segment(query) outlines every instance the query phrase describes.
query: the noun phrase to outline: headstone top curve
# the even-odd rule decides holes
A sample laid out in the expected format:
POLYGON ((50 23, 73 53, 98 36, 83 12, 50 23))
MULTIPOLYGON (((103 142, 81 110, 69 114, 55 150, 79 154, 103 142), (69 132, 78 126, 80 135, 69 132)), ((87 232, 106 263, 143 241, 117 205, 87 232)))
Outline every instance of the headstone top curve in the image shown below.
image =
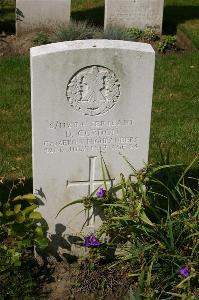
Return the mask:
POLYGON ((35 47, 32 47, 30 50, 31 56, 38 56, 46 54, 55 53, 66 51, 70 51, 87 49, 103 49, 101 48, 110 49, 121 49, 139 51, 150 53, 155 53, 155 52, 151 45, 146 43, 135 42, 119 40, 114 40, 96 39, 98 40, 93 39, 91 40, 79 40, 62 42, 49 44, 35 47))

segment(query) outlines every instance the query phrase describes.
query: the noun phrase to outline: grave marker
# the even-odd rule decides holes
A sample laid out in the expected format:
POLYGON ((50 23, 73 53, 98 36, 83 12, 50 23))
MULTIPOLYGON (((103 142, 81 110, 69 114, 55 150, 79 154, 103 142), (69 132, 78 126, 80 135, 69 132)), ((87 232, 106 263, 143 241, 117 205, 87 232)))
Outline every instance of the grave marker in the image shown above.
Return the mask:
POLYGON ((67 26, 70 21, 70 12, 71 0, 16 0, 16 34, 19 35, 25 32, 28 32, 33 30, 37 30, 52 29, 56 25, 60 25, 62 24, 67 26))
POLYGON ((147 27, 154 27, 158 33, 162 33, 162 22, 163 16, 164 0, 105 0, 105 27, 108 25, 123 25, 129 28, 136 28, 143 29, 147 27))
MULTIPOLYGON (((148 159, 151 112, 153 84, 155 55, 151 45, 124 41, 96 40, 86 40, 60 43, 37 47, 31 49, 31 79, 32 101, 33 173, 34 193, 39 194, 43 204, 40 209, 49 226, 49 232, 54 234, 56 226, 61 225, 66 227, 65 235, 78 235, 85 221, 85 213, 78 214, 84 208, 80 205, 74 205, 64 209, 56 219, 55 216, 62 207, 72 201, 91 194, 99 187, 103 185, 103 177, 101 169, 101 153, 111 176, 106 176, 106 182, 109 187, 114 182, 118 182, 122 172, 127 177, 132 171, 122 155, 125 156, 136 169, 142 168, 148 159)), ((94 215, 85 231, 93 231, 97 223, 94 215)))

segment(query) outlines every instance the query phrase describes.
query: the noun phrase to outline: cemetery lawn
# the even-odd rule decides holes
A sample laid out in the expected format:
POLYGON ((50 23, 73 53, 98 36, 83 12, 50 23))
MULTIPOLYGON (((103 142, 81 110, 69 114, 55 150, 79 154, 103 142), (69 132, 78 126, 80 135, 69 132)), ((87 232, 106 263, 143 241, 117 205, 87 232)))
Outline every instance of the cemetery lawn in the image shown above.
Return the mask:
POLYGON ((15 30, 15 1, 3 0, 5 1, 0 2, 0 34, 1 32, 1 31, 8 32, 14 32, 15 30))
POLYGON ((183 32, 188 38, 191 41, 193 49, 194 48, 199 49, 199 19, 194 19, 196 20, 190 20, 184 23, 179 25, 179 30, 183 32))
POLYGON ((0 121, 0 174, 16 177, 21 177, 22 175, 31 176, 31 125, 30 116, 31 112, 30 103, 30 90, 29 59, 26 57, 15 57, 11 58, 0 58, 0 65, 0 121))
MULTIPOLYGON (((199 127, 198 123, 199 95, 199 87, 198 83, 199 73, 199 57, 197 51, 181 53, 182 52, 156 56, 156 67, 154 91, 150 146, 150 162, 160 162, 160 147, 165 154, 170 151, 170 162, 188 164, 198 153, 199 127)), ((2 57, 0 59, 0 116, 1 120, 0 133, 0 175, 11 177, 25 176, 30 178, 32 177, 31 160, 31 124, 29 60, 27 56, 2 57)), ((199 47, 199 3, 195 0, 166 0, 164 12, 164 34, 175 34, 179 30, 186 34, 195 49, 199 47)), ((72 0, 72 17, 79 20, 86 19, 99 25, 103 24, 104 6, 104 0, 72 0)), ((14 12, 15 1, 11 1, 6 0, 0 14, 0 33, 3 25, 4 31, 12 32, 15 17, 14 12)), ((25 39, 21 43, 19 48, 23 48, 25 39)), ((2 44, 6 48, 6 42, 2 44)))
MULTIPOLYGON (((154 87, 151 130, 149 161, 156 164, 170 163, 175 164, 182 163, 187 165, 198 155, 199 127, 198 117, 199 105, 199 55, 197 49, 199 49, 199 0, 165 0, 164 23, 164 34, 185 34, 191 46, 188 51, 169 52, 164 55, 157 54, 154 87), (160 154, 163 153, 164 162, 160 154)), ((173 203, 174 213, 165 215, 164 222, 157 222, 157 226, 151 227, 151 233, 146 238, 142 248, 137 246, 131 250, 132 258, 138 257, 137 263, 131 262, 137 269, 130 269, 136 276, 138 266, 143 257, 143 249, 151 262, 148 271, 146 279, 146 293, 152 291, 153 282, 162 284, 168 280, 167 286, 169 291, 169 281, 173 286, 183 280, 180 284, 179 294, 184 293, 181 283, 185 284, 193 299, 194 295, 198 296, 197 279, 194 272, 198 272, 197 232, 198 184, 192 179, 197 177, 199 165, 193 164, 196 169, 187 174, 188 178, 182 178, 175 186, 175 180, 181 168, 172 169, 170 173, 161 171, 158 175, 158 180, 167 174, 165 192, 161 184, 161 193, 167 195, 170 187, 169 206, 173 203), (183 267, 178 272, 187 267, 186 262, 191 273, 191 280, 184 279, 174 272, 178 259, 183 267), (156 252, 156 260, 163 261, 156 273, 151 273, 156 252), (159 236, 164 238, 157 244, 156 228, 159 236), (176 195, 180 197, 176 203, 170 200, 176 200, 176 195), (180 253, 178 258, 172 253, 180 253), (151 239, 154 232, 155 240, 151 239), (167 243, 163 247, 165 238, 167 243), (186 186, 186 182, 191 184, 186 186), (168 273, 168 277, 163 276, 168 273)), ((18 224, 21 211, 21 207, 15 205, 10 199, 15 196, 29 193, 32 189, 31 118, 30 85, 30 67, 28 54, 17 56, 14 51, 10 51, 7 43, 3 42, 5 57, 1 51, 1 35, 0 38, 0 204, 1 208, 0 215, 3 225, 5 220, 12 218, 8 205, 13 209, 18 224)), ((91 255, 90 260, 77 262, 74 256, 69 263, 44 260, 40 265, 32 260, 33 254, 25 250, 21 267, 16 267, 10 259, 11 271, 6 271, 6 276, 0 276, 0 299, 5 296, 2 290, 13 298, 36 299, 44 298, 53 299, 90 299, 86 293, 92 292, 91 299, 99 298, 99 292, 106 293, 109 289, 109 283, 116 296, 123 295, 132 287, 129 298, 135 298, 132 294, 137 278, 126 276, 130 274, 126 259, 115 268, 111 268, 107 260, 106 265, 93 262, 91 255)), ((72 0, 72 18, 79 20, 89 19, 97 25, 103 25, 104 0, 72 0)), ((0 12, 0 35, 3 30, 10 33, 14 32, 14 12, 15 0, 4 0, 4 10, 0 12)), ((17 261, 18 250, 15 243, 16 237, 8 239, 2 233, 3 226, 0 227, 1 244, 0 251, 0 274, 2 262, 7 263, 7 248, 3 248, 5 244, 14 249, 13 256, 17 261)), ((128 210, 120 211, 121 207, 117 208, 125 222, 124 238, 129 236, 128 210)), ((156 211, 155 217, 168 208, 151 201, 151 208, 147 205, 148 212, 156 211)), ((17 40, 19 48, 25 46, 27 52, 30 37, 17 40)), ((137 189, 138 193, 136 199, 144 199, 140 194, 145 183, 141 182, 137 189)), ((29 247, 33 228, 29 226, 26 234, 29 247)), ((138 228, 144 228, 147 234, 149 224, 141 222, 138 228)), ((128 186, 125 182, 125 195, 131 195, 134 202, 134 195, 129 193, 128 186)), ((7 222, 8 233, 12 227, 12 222, 7 222)), ((137 216, 137 205, 131 216, 137 216)), ((23 221, 26 226, 30 220, 26 217, 23 221)), ((116 225, 116 233, 123 228, 116 225)), ((42 241, 41 231, 35 230, 39 235, 42 241)), ((110 221, 115 213, 110 217, 109 212, 107 216, 110 221)), ((16 43, 15 36, 9 37, 16 43)), ((30 193, 27 197, 27 203, 31 197, 30 193)), ((147 173, 143 178, 149 180, 147 173)), ((145 262, 140 269, 144 271, 145 262)), ((117 299, 113 296, 105 299, 117 299)), ((20 238, 18 245, 22 245, 20 238)), ((104 255, 108 253, 105 248, 104 255)))
MULTIPOLYGON (((156 163, 161 161, 160 147, 164 154, 170 151, 170 163, 179 163, 188 164, 198 154, 199 126, 198 118, 199 104, 199 87, 198 83, 199 73, 199 58, 197 52, 188 53, 172 54, 162 56, 157 54, 156 61, 156 66, 154 90, 151 131, 150 148, 150 162, 156 163)), ((31 160, 31 122, 30 91, 29 58, 25 56, 20 57, 0 57, 0 118, 1 122, 0 131, 0 176, 17 177, 25 176, 29 178, 32 177, 31 160)))

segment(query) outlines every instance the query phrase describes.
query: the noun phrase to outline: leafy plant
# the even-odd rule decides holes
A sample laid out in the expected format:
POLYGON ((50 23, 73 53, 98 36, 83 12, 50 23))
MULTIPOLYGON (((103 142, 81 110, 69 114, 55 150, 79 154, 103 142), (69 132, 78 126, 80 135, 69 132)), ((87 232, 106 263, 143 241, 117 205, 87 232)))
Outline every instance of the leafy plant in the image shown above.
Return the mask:
MULTIPOLYGON (((199 274, 198 265, 199 267, 199 242, 198 238, 199 234, 199 191, 198 187, 199 179, 188 177, 189 170, 198 160, 197 156, 192 163, 182 172, 180 166, 171 165, 167 165, 159 167, 147 166, 143 169, 137 172, 131 165, 132 173, 127 179, 121 173, 120 182, 113 186, 108 190, 105 185, 106 193, 101 190, 95 195, 82 199, 81 202, 85 205, 85 209, 92 207, 94 211, 100 210, 103 223, 95 233, 96 239, 101 241, 98 247, 91 248, 90 253, 92 261, 95 257, 96 262, 102 259, 112 263, 111 269, 118 265, 129 265, 131 270, 129 275, 138 279, 138 294, 145 299, 174 299, 178 298, 185 299, 195 299, 194 295, 198 294, 197 285, 199 274)), ((102 172, 105 176, 107 169, 104 161, 102 158, 102 172)))
POLYGON ((90 39, 97 38, 101 37, 101 33, 99 29, 98 29, 94 26, 90 25, 86 22, 78 22, 72 21, 67 27, 61 26, 60 26, 55 30, 54 35, 51 39, 55 42, 67 41, 78 40, 90 39))
POLYGON ((132 39, 133 40, 137 40, 142 39, 143 35, 143 30, 142 30, 138 28, 131 28, 129 29, 128 30, 128 34, 132 39))
POLYGON ((158 51, 161 53, 165 53, 167 50, 176 49, 176 38, 175 36, 171 36, 167 35, 169 36, 163 36, 161 40, 158 44, 158 51))
POLYGON ((158 36, 156 29, 152 27, 148 27, 143 30, 142 30, 138 28, 132 28, 128 29, 128 34, 131 38, 133 40, 141 40, 147 42, 151 42, 155 41, 159 39, 159 34, 158 36))
POLYGON ((5 2, 7 1, 4 0, 0 0, 0 9, 1 9, 5 6, 5 2))
POLYGON ((31 194, 26 194, 28 195, 18 196, 13 199, 9 198, 7 202, 0 204, 0 236, 1 242, 4 246, 8 245, 12 245, 18 249, 22 250, 28 247, 37 246, 42 248, 47 246, 47 240, 45 237, 45 231, 43 227, 37 223, 42 220, 41 214, 36 210, 38 207, 37 200, 35 196, 31 194))
POLYGON ((42 217, 40 213, 36 210, 38 207, 37 200, 35 196, 31 194, 27 194, 22 196, 12 197, 12 188, 10 194, 7 200, 2 200, 0 203, 0 261, 1 259, 0 268, 0 273, 6 271, 14 267, 20 266, 23 254, 26 249, 31 248, 35 246, 40 248, 44 248, 48 245, 48 241, 46 237, 46 229, 41 225, 42 217))
POLYGON ((123 26, 115 25, 110 25, 105 28, 103 37, 104 39, 119 40, 125 40, 129 41, 134 39, 135 38, 130 35, 129 36, 129 32, 127 28, 123 26))
POLYGON ((151 27, 147 27, 143 32, 142 39, 147 42, 151 42, 155 41, 159 39, 159 35, 158 35, 156 30, 154 29, 156 28, 151 27))
POLYGON ((33 41, 34 45, 43 45, 51 43, 50 38, 48 34, 44 32, 38 32, 34 38, 33 37, 33 41))
POLYGON ((32 278, 33 274, 32 265, 35 264, 34 255, 34 248, 43 249, 48 245, 48 241, 46 237, 46 228, 41 225, 43 219, 41 215, 37 210, 38 206, 37 200, 35 196, 31 194, 21 195, 14 197, 14 190, 18 187, 19 183, 13 184, 7 199, 1 194, 2 198, 0 202, 0 294, 4 297, 20 297, 22 296, 27 297, 31 295, 32 300, 32 293, 35 284, 32 278))

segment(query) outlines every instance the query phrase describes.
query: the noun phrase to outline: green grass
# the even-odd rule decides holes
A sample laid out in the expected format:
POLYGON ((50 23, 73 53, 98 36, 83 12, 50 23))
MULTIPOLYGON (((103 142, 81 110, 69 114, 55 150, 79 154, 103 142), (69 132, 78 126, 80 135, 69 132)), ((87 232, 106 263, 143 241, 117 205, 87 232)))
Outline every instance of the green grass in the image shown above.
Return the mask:
POLYGON ((194 48, 199 49, 199 19, 194 19, 196 20, 191 20, 187 21, 184 23, 179 25, 178 29, 185 33, 188 38, 191 42, 194 48))
POLYGON ((198 53, 190 53, 192 54, 157 56, 156 59, 156 66, 154 91, 152 119, 150 149, 150 161, 158 161, 159 149, 160 145, 164 152, 170 151, 171 156, 170 158, 172 162, 181 162, 188 163, 199 151, 198 145, 199 135, 198 113, 199 109, 199 86, 197 83, 199 76, 199 70, 198 66, 199 60, 198 53))
POLYGON ((106 1, 102 0, 72 0, 71 4, 72 12, 82 11, 94 9, 100 7, 104 7, 104 2, 106 1))
POLYGON ((29 59, 26 57, 16 57, 14 58, 1 58, 0 63, 0 141, 0 174, 18 176, 26 175, 27 177, 31 176, 31 130, 30 115, 31 111, 30 106, 30 90, 29 67, 29 59))
POLYGON ((178 26, 189 20, 195 19, 199 19, 199 1, 195 0, 165 0, 164 17, 163 28, 163 32, 166 34, 175 34, 177 31, 178 26))
POLYGON ((85 21, 86 21, 92 24, 94 24, 98 26, 103 26, 104 22, 104 0, 72 0, 72 12, 71 16, 73 20, 80 21, 78 20, 85 21))
POLYGON ((13 0, 9 0, 3 1, 1 4, 1 0, 0 1, 0 34, 2 31, 9 32, 15 32, 15 1, 13 0))

